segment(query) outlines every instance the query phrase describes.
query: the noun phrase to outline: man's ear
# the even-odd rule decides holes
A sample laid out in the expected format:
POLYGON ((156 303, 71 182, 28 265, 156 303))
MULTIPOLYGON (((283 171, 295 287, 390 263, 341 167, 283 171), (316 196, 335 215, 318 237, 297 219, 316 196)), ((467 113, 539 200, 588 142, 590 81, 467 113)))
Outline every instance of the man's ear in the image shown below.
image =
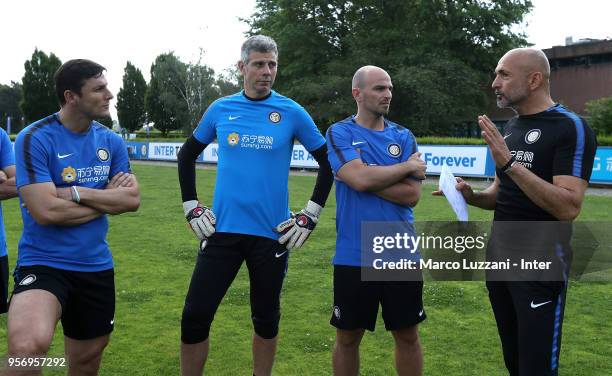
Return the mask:
POLYGON ((63 94, 64 94, 64 97, 66 104, 74 103, 74 102, 78 96, 77 94, 70 90, 65 90, 63 94))
POLYGON ((352 94, 353 98, 357 101, 359 101, 361 92, 362 91, 358 88, 352 88, 352 94))
POLYGON ((528 84, 530 89, 532 90, 536 90, 537 89, 543 85, 544 77, 542 73, 540 72, 534 72, 530 75, 528 84))

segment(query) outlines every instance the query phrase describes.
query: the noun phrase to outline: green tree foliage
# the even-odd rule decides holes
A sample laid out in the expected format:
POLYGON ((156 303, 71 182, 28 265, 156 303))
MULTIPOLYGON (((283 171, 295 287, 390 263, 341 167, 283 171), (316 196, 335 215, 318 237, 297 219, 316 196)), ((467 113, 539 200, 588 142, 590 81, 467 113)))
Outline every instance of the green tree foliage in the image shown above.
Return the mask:
POLYGON ((216 82, 214 71, 210 68, 202 63, 203 55, 203 51, 200 49, 200 55, 197 63, 189 63, 186 67, 186 74, 181 93, 187 107, 188 113, 187 123, 184 129, 186 134, 190 134, 198 123, 204 111, 213 101, 219 97, 219 93, 215 86, 216 82))
POLYGON ((183 129, 186 133, 190 133, 196 126, 206 108, 219 96, 219 89, 215 86, 217 82, 213 70, 207 66, 201 63, 202 53, 197 63, 184 64, 172 53, 159 55, 151 69, 151 79, 145 100, 149 119, 154 122, 156 128, 164 134, 171 130, 183 129))
POLYGON ((21 109, 28 123, 35 121, 59 110, 59 105, 57 97, 55 93, 54 74, 61 65, 60 59, 52 53, 49 55, 42 51, 35 49, 31 59, 25 62, 25 73, 22 79, 23 97, 21 104, 21 109))
POLYGON ((181 89, 186 77, 186 65, 179 60, 173 53, 166 53, 158 56, 151 67, 151 78, 145 99, 145 103, 149 120, 153 122, 156 129, 160 130, 164 137, 170 130, 177 130, 184 126, 187 122, 188 115, 186 103, 183 99, 181 89))
POLYGON ((6 123, 7 117, 11 117, 13 126, 12 130, 17 130, 15 126, 21 122, 22 113, 19 104, 22 99, 23 94, 21 85, 15 82, 11 82, 11 86, 0 84, 0 123, 3 127, 6 123))
POLYGON ((322 129, 355 111, 355 104, 350 94, 351 78, 356 69, 364 65, 377 65, 389 71, 394 85, 394 96, 390 118, 410 128, 418 135, 448 135, 454 124, 474 119, 478 113, 485 112, 491 98, 487 98, 484 88, 490 84, 490 74, 499 58, 509 49, 526 44, 525 35, 511 31, 511 27, 521 22, 532 6, 530 0, 502 0, 493 2, 476 0, 370 0, 338 1, 307 0, 300 2, 289 0, 258 0, 255 12, 248 21, 251 34, 261 33, 272 36, 279 45, 279 71, 275 88, 305 106, 322 129))
POLYGON ((110 129, 112 129, 113 125, 113 121, 111 117, 109 116, 110 117, 106 117, 98 119, 97 120, 98 122, 110 129))
POLYGON ((612 96, 590 101, 586 103, 586 110, 589 117, 589 124, 598 135, 612 135, 612 96))
POLYGON ((241 87, 241 78, 240 73, 236 67, 225 70, 225 73, 218 76, 215 85, 218 93, 220 97, 230 95, 240 91, 241 87))
POLYGON ((131 132, 138 130, 143 126, 146 120, 145 98, 147 87, 146 82, 141 71, 128 61, 124 70, 123 82, 122 87, 119 91, 117 101, 117 113, 121 127, 125 128, 131 132))

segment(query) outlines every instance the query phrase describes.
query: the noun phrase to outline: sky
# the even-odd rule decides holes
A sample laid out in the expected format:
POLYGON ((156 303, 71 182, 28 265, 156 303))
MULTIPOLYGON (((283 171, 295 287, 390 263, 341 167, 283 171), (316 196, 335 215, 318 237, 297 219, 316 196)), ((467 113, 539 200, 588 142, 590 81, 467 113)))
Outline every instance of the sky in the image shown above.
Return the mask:
MULTIPOLYGON (((101 2, 82 0, 0 0, 0 83, 8 84, 12 81, 20 81, 24 73, 24 62, 30 58, 35 48, 54 53, 63 61, 76 58, 88 58, 106 66, 109 88, 116 94, 121 86, 123 71, 128 60, 142 71, 148 82, 150 67, 158 54, 173 51, 183 62, 197 62, 201 48, 204 52, 203 62, 219 73, 234 65, 239 57, 240 47, 248 27, 240 18, 247 18, 254 12, 255 0, 231 0, 213 1, 191 0, 173 0, 169 2, 144 2, 133 0, 108 0, 101 2)), ((538 48, 549 48, 555 45, 564 45, 566 37, 572 36, 575 41, 582 38, 612 38, 612 0, 533 0, 534 8, 523 23, 514 30, 524 30, 528 40, 538 48)), ((113 118, 116 118, 115 102, 111 105, 113 118)))

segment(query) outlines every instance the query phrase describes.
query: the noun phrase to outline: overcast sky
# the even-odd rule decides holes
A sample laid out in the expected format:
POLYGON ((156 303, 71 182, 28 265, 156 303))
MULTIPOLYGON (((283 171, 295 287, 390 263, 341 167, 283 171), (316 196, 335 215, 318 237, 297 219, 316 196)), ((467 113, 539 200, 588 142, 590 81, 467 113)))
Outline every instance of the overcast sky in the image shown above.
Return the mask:
MULTIPOLYGON (((75 58, 88 58, 106 66, 109 86, 116 95, 120 87, 124 68, 128 60, 140 69, 148 80, 150 67, 156 56, 164 52, 173 51, 185 62, 196 61, 201 47, 205 52, 204 63, 210 66, 218 73, 233 65, 239 57, 239 51, 247 26, 238 19, 250 17, 254 9, 255 0, 233 0, 211 1, 174 0, 167 2, 145 2, 125 0, 108 0, 100 2, 69 0, 0 0, 0 83, 9 84, 11 80, 20 81, 24 73, 24 62, 31 57, 35 47, 48 53, 53 52, 63 61, 75 58)), ((548 48, 554 45, 564 45, 566 36, 573 36, 574 40, 582 38, 612 38, 612 0, 533 0, 535 7, 523 26, 530 42, 539 48, 548 48)))

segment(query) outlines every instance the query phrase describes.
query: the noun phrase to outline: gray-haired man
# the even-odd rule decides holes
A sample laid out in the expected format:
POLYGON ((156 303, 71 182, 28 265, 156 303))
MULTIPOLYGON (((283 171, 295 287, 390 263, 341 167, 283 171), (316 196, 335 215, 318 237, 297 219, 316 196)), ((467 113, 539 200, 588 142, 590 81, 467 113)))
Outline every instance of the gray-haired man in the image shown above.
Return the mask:
POLYGON ((326 153, 325 140, 306 111, 292 100, 271 90, 277 71, 277 47, 272 38, 260 35, 249 38, 244 44, 238 66, 243 76, 243 91, 217 100, 208 108, 193 134, 187 139, 178 156, 179 175, 185 216, 195 234, 202 243, 186 299, 182 320, 181 370, 183 375, 201 375, 205 364, 209 346, 209 332, 216 310, 244 261, 249 269, 251 313, 254 328, 253 343, 253 373, 258 376, 271 374, 276 349, 280 311, 280 294, 288 263, 288 252, 301 246, 315 227, 332 185, 333 179, 326 153), (300 141, 319 163, 320 168, 312 197, 303 210, 294 217, 289 211, 287 183, 294 138, 300 141), (218 170, 213 205, 210 209, 200 203, 196 195, 194 162, 198 156, 216 138, 218 142, 218 170))

